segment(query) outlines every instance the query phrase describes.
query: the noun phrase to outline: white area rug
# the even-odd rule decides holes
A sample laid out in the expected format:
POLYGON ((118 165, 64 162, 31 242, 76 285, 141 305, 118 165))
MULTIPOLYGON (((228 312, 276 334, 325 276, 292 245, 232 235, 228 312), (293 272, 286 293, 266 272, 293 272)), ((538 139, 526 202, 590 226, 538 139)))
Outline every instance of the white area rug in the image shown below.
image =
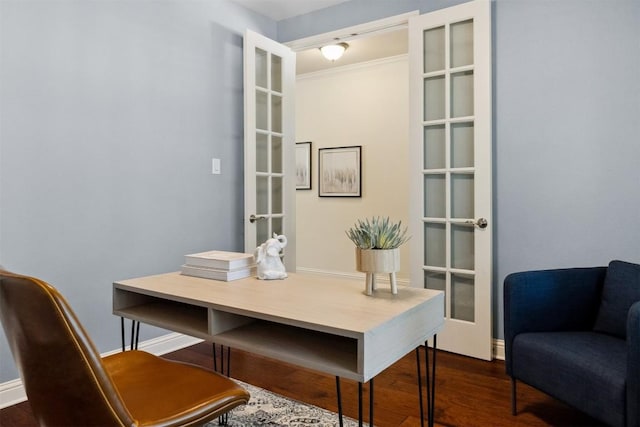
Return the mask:
MULTIPOLYGON (((335 427, 339 426, 338 414, 318 407, 284 397, 254 386, 235 380, 248 390, 251 396, 249 403, 233 410, 229 413, 228 427, 244 427, 263 426, 278 427, 282 426, 291 427, 335 427)), ((357 421, 347 417, 343 417, 344 427, 358 427, 357 421)), ((218 427, 218 421, 207 423, 206 427, 218 427)))

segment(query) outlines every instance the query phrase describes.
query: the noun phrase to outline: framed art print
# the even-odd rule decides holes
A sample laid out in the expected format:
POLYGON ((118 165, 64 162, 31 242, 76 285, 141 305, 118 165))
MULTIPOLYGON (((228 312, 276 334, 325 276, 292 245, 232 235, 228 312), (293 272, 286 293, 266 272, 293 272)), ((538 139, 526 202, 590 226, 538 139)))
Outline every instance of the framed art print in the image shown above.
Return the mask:
POLYGON ((319 149, 318 166, 318 184, 320 197, 361 197, 361 146, 351 146, 347 147, 323 148, 319 149))
POLYGON ((301 142, 296 144, 296 151, 295 155, 296 167, 296 190, 311 190, 312 187, 311 182, 311 150, 312 142, 301 142))

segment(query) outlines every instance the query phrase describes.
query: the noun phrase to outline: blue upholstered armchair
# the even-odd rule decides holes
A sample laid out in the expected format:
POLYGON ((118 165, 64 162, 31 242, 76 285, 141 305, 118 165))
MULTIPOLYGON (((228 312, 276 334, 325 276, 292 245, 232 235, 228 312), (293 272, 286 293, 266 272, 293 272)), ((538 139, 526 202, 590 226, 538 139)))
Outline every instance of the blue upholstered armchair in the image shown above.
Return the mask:
POLYGON ((608 267, 581 268, 522 272, 509 275, 504 281, 504 327, 507 373, 512 379, 512 413, 516 415, 516 379, 526 383, 562 401, 611 426, 640 427, 640 265, 613 260, 608 267))

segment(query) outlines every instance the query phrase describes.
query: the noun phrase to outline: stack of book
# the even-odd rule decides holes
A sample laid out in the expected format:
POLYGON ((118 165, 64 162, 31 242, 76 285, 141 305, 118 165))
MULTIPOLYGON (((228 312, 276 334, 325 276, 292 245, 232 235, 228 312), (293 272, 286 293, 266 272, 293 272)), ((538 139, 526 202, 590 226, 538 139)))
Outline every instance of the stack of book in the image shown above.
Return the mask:
POLYGON ((181 274, 186 275, 216 280, 229 281, 245 278, 254 274, 256 270, 254 256, 251 254, 234 252, 216 251, 207 251, 207 252, 185 255, 185 263, 182 267, 181 274))

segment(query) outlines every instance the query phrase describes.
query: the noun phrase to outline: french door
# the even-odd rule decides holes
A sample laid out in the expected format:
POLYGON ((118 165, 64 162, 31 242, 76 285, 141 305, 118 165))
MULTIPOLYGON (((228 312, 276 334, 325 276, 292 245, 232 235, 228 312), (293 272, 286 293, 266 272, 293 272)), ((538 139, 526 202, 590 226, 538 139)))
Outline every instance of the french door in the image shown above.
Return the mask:
POLYGON ((295 77, 295 54, 290 48, 247 29, 244 39, 244 106, 245 110, 244 145, 244 173, 245 207, 244 214, 245 252, 253 252, 255 248, 274 234, 286 234, 288 241, 283 260, 288 271, 295 271, 295 144, 294 126, 295 118, 294 99, 295 77))
POLYGON ((412 285, 445 291, 445 327, 438 337, 438 347, 450 351, 488 360, 492 358, 492 318, 491 313, 492 253, 491 100, 491 18, 489 1, 475 1, 411 18, 409 24, 411 177, 412 285))

